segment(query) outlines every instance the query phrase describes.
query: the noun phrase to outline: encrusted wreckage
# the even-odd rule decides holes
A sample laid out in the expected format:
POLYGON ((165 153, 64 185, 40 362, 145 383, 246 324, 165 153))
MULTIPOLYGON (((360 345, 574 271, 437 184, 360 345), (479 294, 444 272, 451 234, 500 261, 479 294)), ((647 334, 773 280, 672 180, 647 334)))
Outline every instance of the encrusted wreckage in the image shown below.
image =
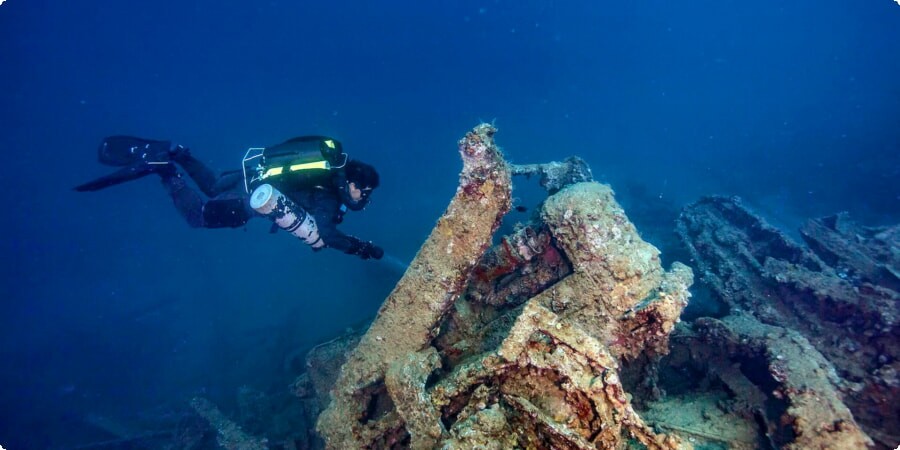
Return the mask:
POLYGON ((643 241, 616 202, 610 187, 589 181, 591 173, 579 159, 553 165, 509 168, 493 141, 494 128, 483 123, 459 142, 464 166, 456 196, 404 276, 347 359, 333 388, 331 402, 320 417, 317 428, 329 449, 368 448, 461 449, 480 448, 620 448, 630 439, 652 449, 690 448, 677 436, 655 433, 635 412, 619 378, 620 362, 644 352, 665 354, 667 339, 687 301, 692 272, 677 262, 668 273, 661 268, 658 249, 643 241), (540 175, 550 195, 533 221, 490 247, 493 235, 510 206, 510 172, 540 175))
POLYGON ((680 328, 673 339, 685 346, 676 345, 672 360, 661 363, 689 367, 722 382, 733 394, 748 393, 738 385, 749 387, 753 395, 742 395, 746 412, 758 420, 772 448, 822 448, 841 449, 870 447, 894 448, 900 440, 900 405, 900 384, 897 380, 900 331, 897 326, 898 296, 898 227, 874 229, 854 225, 844 214, 807 222, 800 232, 810 249, 800 246, 748 210, 737 198, 707 197, 686 208, 679 219, 677 231, 689 249, 704 284, 726 308, 723 317, 697 319, 691 328, 680 328))

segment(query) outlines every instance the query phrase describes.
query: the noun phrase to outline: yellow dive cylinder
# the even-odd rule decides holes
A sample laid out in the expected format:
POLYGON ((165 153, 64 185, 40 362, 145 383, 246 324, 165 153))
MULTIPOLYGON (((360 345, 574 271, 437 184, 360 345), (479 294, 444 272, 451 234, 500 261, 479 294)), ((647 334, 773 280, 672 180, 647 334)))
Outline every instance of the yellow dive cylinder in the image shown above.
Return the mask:
POLYGON ((279 227, 290 233, 315 249, 324 247, 324 243, 320 238, 316 222, 312 216, 301 207, 297 205, 277 189, 269 184, 263 184, 256 188, 251 195, 250 206, 259 213, 272 219, 279 227))

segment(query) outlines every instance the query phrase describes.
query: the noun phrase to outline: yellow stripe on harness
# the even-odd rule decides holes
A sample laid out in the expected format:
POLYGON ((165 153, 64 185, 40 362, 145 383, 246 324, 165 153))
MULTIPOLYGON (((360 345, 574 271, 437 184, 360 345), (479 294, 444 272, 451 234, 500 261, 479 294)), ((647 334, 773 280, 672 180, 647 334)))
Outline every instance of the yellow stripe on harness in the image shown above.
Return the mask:
MULTIPOLYGON (((309 163, 295 164, 287 167, 289 171, 293 172, 312 169, 321 169, 328 170, 329 166, 327 161, 318 161, 309 163)), ((273 176, 281 175, 284 171, 286 167, 274 167, 268 169, 261 178, 264 179, 273 176)))
POLYGON ((284 167, 276 167, 268 169, 262 177, 263 179, 267 178, 271 176, 275 176, 280 175, 283 171, 284 167))
POLYGON ((328 169, 329 167, 327 161, 319 161, 315 162, 291 165, 289 169, 293 172, 294 171, 306 170, 311 169, 328 169))

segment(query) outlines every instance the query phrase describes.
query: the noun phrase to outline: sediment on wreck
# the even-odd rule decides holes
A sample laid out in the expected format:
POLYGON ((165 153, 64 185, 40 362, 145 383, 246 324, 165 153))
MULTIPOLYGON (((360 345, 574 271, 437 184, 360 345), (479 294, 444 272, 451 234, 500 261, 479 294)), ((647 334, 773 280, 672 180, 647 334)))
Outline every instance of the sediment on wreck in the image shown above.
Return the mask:
MULTIPOLYGON (((320 416, 317 427, 330 449, 360 448, 374 439, 388 439, 401 424, 394 411, 375 418, 369 409, 378 409, 378 401, 385 400, 384 379, 388 367, 395 362, 427 347, 434 334, 438 322, 464 287, 466 279, 480 256, 489 245, 503 215, 509 210, 511 185, 509 171, 493 139, 496 129, 487 124, 480 124, 459 141, 459 149, 463 162, 459 188, 454 198, 400 281, 381 307, 374 321, 346 362, 332 392, 331 404, 320 416)), ((381 404, 382 409, 393 409, 381 404)))
POLYGON ((872 445, 872 441, 858 426, 835 386, 834 366, 799 333, 786 328, 763 324, 751 315, 737 312, 720 320, 705 318, 698 319, 693 326, 722 362, 714 370, 720 373, 720 378, 736 392, 726 372, 727 368, 737 364, 741 376, 771 392, 772 399, 761 399, 754 409, 758 421, 764 424, 764 431, 772 447, 797 450, 814 448, 831 449, 862 449, 872 445))
MULTIPOLYGON (((748 347, 755 341, 763 354, 777 353, 776 360, 760 357, 768 370, 765 394, 793 406, 778 417, 769 417, 769 424, 787 423, 797 434, 778 443, 783 448, 862 448, 872 445, 871 437, 885 449, 897 444, 899 389, 897 381, 898 361, 897 292, 891 288, 897 263, 886 249, 897 245, 896 232, 889 228, 875 231, 858 228, 835 217, 810 221, 801 231, 810 248, 798 245, 743 206, 737 198, 707 197, 684 209, 676 228, 698 267, 703 282, 730 311, 718 320, 704 319, 695 323, 715 323, 716 336, 727 334, 744 337, 711 339, 710 343, 725 340, 732 353, 752 353, 748 347), (800 363, 788 360, 821 361, 811 370, 785 370, 800 363), (822 408, 796 406, 810 403, 810 397, 823 399, 822 408), (763 338, 752 334, 761 329, 768 330, 763 338), (804 351, 791 351, 799 345, 804 351)), ((733 358, 722 361, 725 366, 742 363, 733 358)))

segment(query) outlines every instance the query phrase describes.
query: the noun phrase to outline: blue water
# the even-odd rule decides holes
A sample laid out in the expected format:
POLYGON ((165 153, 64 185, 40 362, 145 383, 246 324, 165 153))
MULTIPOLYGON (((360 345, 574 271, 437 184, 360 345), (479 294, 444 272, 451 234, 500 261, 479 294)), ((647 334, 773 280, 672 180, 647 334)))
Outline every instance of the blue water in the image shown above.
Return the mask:
POLYGON ((892 0, 810 0, 755 2, 721 0, 616 2, 512 0, 429 2, 162 0, 153 2, 6 0, 0 6, 0 150, 3 157, 0 196, 5 209, 0 317, 0 444, 9 449, 70 447, 98 438, 97 416, 127 424, 185 408, 190 395, 204 394, 228 410, 240 385, 266 390, 286 387, 285 355, 362 323, 375 312, 433 226, 456 187, 459 162, 454 142, 479 121, 497 121, 497 140, 513 163, 542 162, 576 154, 588 160, 597 178, 613 185, 638 225, 656 226, 683 205, 707 194, 740 195, 748 205, 789 233, 806 219, 845 210, 865 224, 897 223, 900 213, 900 6, 892 0), (194 230, 177 215, 157 180, 147 178, 98 193, 75 193, 70 188, 109 170, 96 162, 96 145, 108 134, 130 134, 182 143, 217 170, 236 168, 246 147, 271 145, 301 134, 327 134, 342 140, 349 154, 378 166, 383 182, 367 211, 349 214, 342 229, 383 246, 391 258, 384 262, 361 261, 332 251, 314 254, 284 233, 269 236, 266 222, 252 221, 245 230, 194 230))

